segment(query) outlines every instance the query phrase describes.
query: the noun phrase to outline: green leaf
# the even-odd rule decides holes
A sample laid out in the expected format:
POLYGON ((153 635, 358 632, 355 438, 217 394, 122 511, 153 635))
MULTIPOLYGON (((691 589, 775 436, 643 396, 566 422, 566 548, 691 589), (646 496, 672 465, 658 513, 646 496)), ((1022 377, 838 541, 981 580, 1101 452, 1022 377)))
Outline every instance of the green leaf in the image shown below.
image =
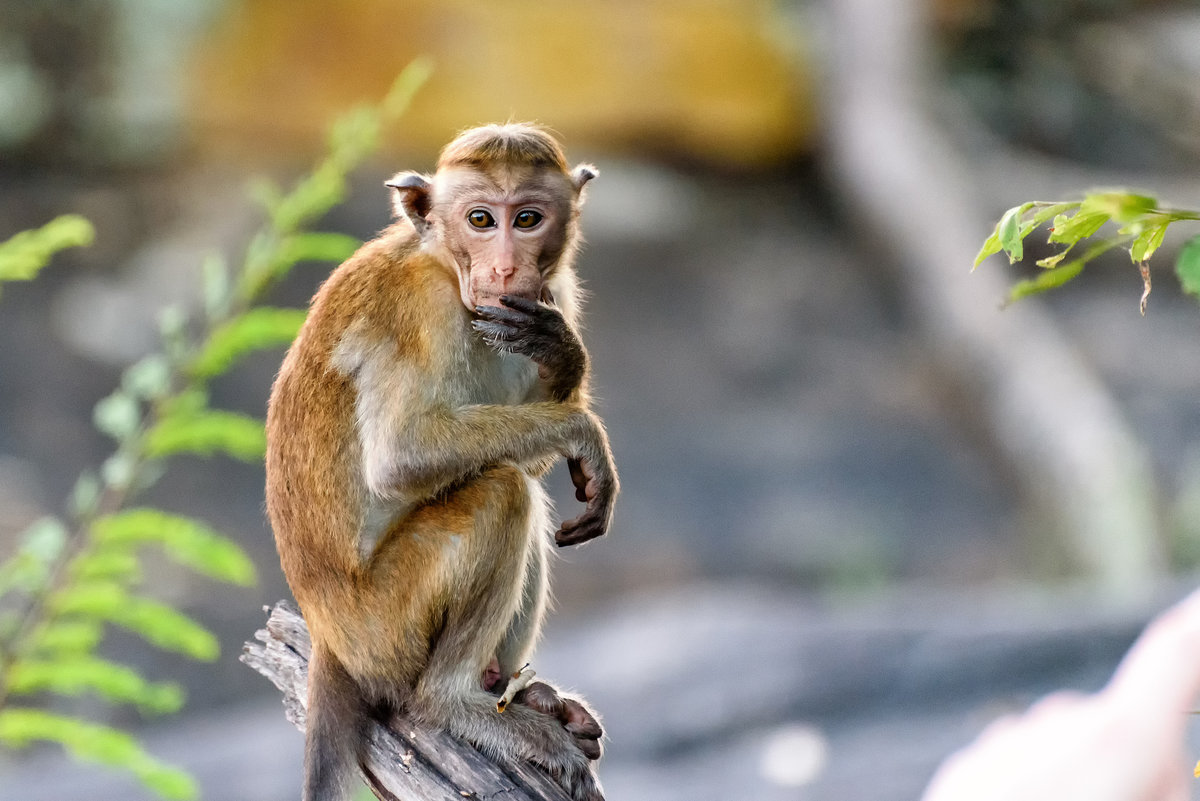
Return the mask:
POLYGON ((1036 261, 1036 265, 1045 269, 1053 269, 1057 268, 1065 256, 1069 254, 1074 246, 1074 243, 1067 246, 1059 252, 1051 256, 1036 261))
POLYGON ((1189 240, 1182 248, 1177 258, 1175 267, 1176 273, 1184 291, 1200 299, 1200 235, 1189 240))
POLYGON ((1053 223, 1053 228, 1048 239, 1051 243, 1073 244, 1094 234, 1108 221, 1109 215, 1102 211, 1085 211, 1082 207, 1073 215, 1060 214, 1056 216, 1053 223))
MULTIPOLYGON (((244 301, 252 301, 268 286, 284 277, 298 263, 304 261, 342 262, 355 252, 362 242, 346 234, 323 232, 292 233, 295 226, 290 222, 276 222, 279 229, 290 233, 280 238, 271 232, 261 232, 253 238, 248 248, 245 264, 238 288, 238 294, 244 301)), ((279 213, 290 214, 289 195, 279 213)), ((340 202, 340 195, 327 204, 322 203, 323 209, 340 202)))
POLYGON ((180 304, 171 304, 160 309, 158 315, 159 330, 167 358, 174 363, 182 362, 187 357, 190 344, 188 336, 188 313, 180 304))
POLYGON ((1155 211, 1157 200, 1152 197, 1125 192, 1113 191, 1109 192, 1092 193, 1085 196, 1079 212, 1088 214, 1097 213, 1122 224, 1126 224, 1137 221, 1147 214, 1155 211))
POLYGON ((975 258, 974 265, 976 267, 989 256, 1002 250, 1008 251, 1011 262, 1019 261, 1023 256, 1023 239, 1036 228, 1058 214, 1079 207, 1081 201, 1054 202, 1032 201, 1009 209, 1001 218, 975 258), (1031 209, 1038 209, 1034 214, 1028 215, 1031 209))
POLYGON ((416 93, 429 79, 433 72, 433 61, 428 57, 422 56, 414 59, 403 69, 391 86, 381 105, 381 114, 388 123, 398 118, 407 111, 416 93))
POLYGON ((259 203, 269 218, 275 218, 283 198, 283 193, 275 182, 268 178, 261 176, 255 176, 249 183, 247 191, 251 199, 259 203))
POLYGON ((137 460, 134 455, 125 450, 121 450, 109 456, 101 465, 100 474, 106 486, 119 490, 128 489, 132 484, 136 476, 137 468, 137 460))
POLYGON ((50 564, 61 555, 69 537, 69 533, 62 522, 52 517, 46 517, 38 520, 27 529, 23 536, 22 551, 44 564, 50 564))
POLYGON ((1032 203, 1026 203, 1008 210, 999 221, 997 229, 1000 246, 1008 255, 1011 264, 1023 259, 1023 242, 1020 228, 1020 218, 1032 205, 1032 203))
POLYGON ((1077 259, 1065 265, 1039 273, 1035 278, 1018 282, 1011 288, 1008 299, 1009 303, 1062 286, 1080 274, 1086 263, 1084 259, 1077 259))
POLYGON ((34 741, 47 741, 59 743, 75 758, 118 768, 131 772, 147 787, 165 799, 187 801, 198 797, 198 789, 193 779, 185 772, 170 766, 148 755, 132 736, 108 727, 36 709, 8 708, 0 712, 0 741, 15 747, 23 747, 34 741))
POLYGON ((1148 260, 1161 245, 1170 222, 1165 221, 1146 227, 1137 234, 1131 246, 1130 253, 1132 261, 1136 263, 1148 260))
POLYGON ((30 653, 42 656, 61 654, 86 654, 94 650, 99 644, 103 635, 103 627, 98 621, 68 621, 56 620, 37 630, 32 639, 30 653))
POLYGON ((45 517, 34 522, 21 536, 21 545, 11 557, 0 565, 0 595, 12 590, 31 591, 44 583, 48 578, 52 565, 62 554, 69 538, 68 530, 62 522, 52 517, 45 517))
POLYGON ((93 422, 98 430, 119 442, 125 440, 138 430, 141 420, 141 408, 137 398, 122 390, 118 390, 97 403, 93 415, 93 422))
POLYGON ((78 518, 89 515, 94 511, 100 500, 102 488, 99 476, 93 470, 84 470, 77 479, 68 500, 68 508, 73 517, 78 518))
POLYGON ((252 562, 242 549, 233 542, 199 521, 151 509, 131 509, 96 520, 92 529, 94 541, 99 548, 114 546, 132 546, 153 543, 161 546, 169 558, 182 565, 212 578, 248 587, 255 582, 255 570, 252 562))
POLYGON ((272 216, 272 222, 276 229, 285 234, 293 232, 324 214, 330 209, 343 201, 346 193, 346 170, 328 159, 299 181, 293 190, 280 198, 272 216))
POLYGON ((202 281, 205 311, 209 320, 222 319, 228 312, 232 299, 232 285, 226 260, 219 254, 213 253, 206 257, 202 264, 202 281))
POLYGON ((55 614, 110 622, 134 632, 161 649, 182 654, 198 660, 211 661, 219 655, 219 647, 215 637, 204 627, 166 604, 129 594, 118 584, 110 582, 76 583, 54 595, 49 604, 55 614))
POLYGON ((6 690, 15 695, 26 695, 38 692, 52 692, 60 695, 77 697, 87 693, 94 693, 113 703, 127 703, 136 705, 143 713, 160 714, 175 712, 181 708, 184 698, 183 691, 177 684, 149 682, 129 667, 85 654, 48 660, 26 659, 13 664, 7 674, 6 690))
POLYGON ((178 416, 189 416, 205 412, 209 401, 208 394, 204 389, 196 387, 190 387, 161 401, 158 410, 160 419, 178 416))
POLYGON ((224 373, 237 359, 254 350, 288 345, 295 337, 306 316, 305 310, 259 307, 231 320, 214 331, 190 367, 191 375, 200 378, 208 378, 224 373))
POLYGON ((977 267, 988 257, 1001 251, 1002 247, 1000 243, 999 224, 997 224, 992 233, 984 242, 974 260, 973 265, 973 269, 977 267))
POLYGON ((127 585, 134 583, 141 577, 140 563, 134 553, 111 550, 94 550, 77 557, 71 564, 71 574, 76 579, 82 581, 105 580, 127 585))
POLYGON ((123 390, 133 397, 148 400, 158 399, 168 394, 171 387, 171 366, 164 354, 156 353, 143 358, 126 369, 122 377, 121 385, 123 390))
POLYGON ((367 154, 376 149, 383 124, 382 116, 376 108, 365 106, 350 110, 336 120, 331 128, 329 142, 330 159, 342 172, 348 172, 367 154))
POLYGON ((1077 208, 1082 204, 1078 201, 1071 202, 1058 202, 1054 203, 1040 202, 1035 202, 1034 206, 1039 210, 1022 223, 1020 236, 1023 238, 1039 226, 1056 216, 1072 209, 1077 208))
POLYGON ((1064 265, 1047 269, 1035 278, 1019 282, 1012 287, 1007 302, 1011 303, 1029 296, 1062 286, 1077 276, 1087 264, 1103 253, 1127 241, 1124 237, 1123 238, 1103 239, 1092 244, 1082 255, 1064 265))
POLYGON ((302 261, 324 261, 340 263, 346 260, 362 245, 362 241, 352 236, 334 232, 304 232, 287 238, 282 242, 280 261, 290 264, 302 261))
POLYGON ((38 228, 20 232, 0 244, 0 281, 31 280, 46 265, 55 253, 66 248, 91 245, 95 235, 94 227, 88 220, 78 215, 63 215, 38 228))
POLYGON ((190 415, 180 414, 164 417, 147 433, 144 444, 147 455, 154 459, 181 453, 209 456, 220 453, 247 462, 254 463, 263 460, 266 445, 264 426, 260 420, 234 412, 211 410, 190 415))

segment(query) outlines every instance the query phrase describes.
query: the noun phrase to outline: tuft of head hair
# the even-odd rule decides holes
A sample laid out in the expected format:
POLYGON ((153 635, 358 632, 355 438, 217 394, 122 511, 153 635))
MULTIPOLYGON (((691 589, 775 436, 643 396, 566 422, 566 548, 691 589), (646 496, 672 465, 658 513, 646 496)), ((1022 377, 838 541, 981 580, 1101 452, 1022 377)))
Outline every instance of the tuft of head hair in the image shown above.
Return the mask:
POLYGON ((486 125, 466 130, 444 148, 438 160, 437 169, 460 166, 481 168, 497 164, 558 169, 564 173, 568 172, 567 162, 561 145, 548 131, 537 125, 529 123, 507 123, 486 125))

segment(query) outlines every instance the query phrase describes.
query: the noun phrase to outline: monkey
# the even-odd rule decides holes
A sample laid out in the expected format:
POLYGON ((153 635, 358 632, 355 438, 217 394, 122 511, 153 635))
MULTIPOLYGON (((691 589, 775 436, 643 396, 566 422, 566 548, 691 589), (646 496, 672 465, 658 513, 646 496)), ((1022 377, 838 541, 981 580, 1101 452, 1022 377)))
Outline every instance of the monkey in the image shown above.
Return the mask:
POLYGON ((468 129, 443 148, 432 175, 405 171, 391 178, 394 222, 329 274, 311 301, 306 321, 285 356, 270 393, 267 418, 266 504, 282 568, 313 637, 307 691, 304 801, 344 801, 355 774, 367 721, 382 710, 399 710, 470 743, 501 764, 530 761, 548 772, 574 801, 604 801, 595 766, 602 753, 600 720, 585 703, 539 681, 522 690, 501 714, 496 705, 508 677, 528 662, 547 610, 550 542, 569 547, 602 536, 611 525, 619 481, 604 424, 590 407, 588 354, 579 335, 580 290, 573 265, 580 245, 579 220, 585 185, 599 173, 588 163, 569 168, 560 142, 539 125, 512 123, 468 129), (554 528, 542 476, 562 456, 583 512, 554 528))

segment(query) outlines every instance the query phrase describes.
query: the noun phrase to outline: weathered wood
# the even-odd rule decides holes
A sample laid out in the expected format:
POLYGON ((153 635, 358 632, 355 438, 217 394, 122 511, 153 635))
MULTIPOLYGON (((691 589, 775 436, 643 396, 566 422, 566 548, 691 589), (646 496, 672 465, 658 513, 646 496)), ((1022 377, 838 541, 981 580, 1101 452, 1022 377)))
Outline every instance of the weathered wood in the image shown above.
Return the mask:
MULTIPOLYGON (((496 765, 473 748, 445 732, 418 725, 402 714, 396 714, 389 720, 376 720, 371 723, 360 767, 364 781, 382 801, 454 801, 502 798, 506 801, 568 801, 566 794, 542 771, 531 765, 507 768, 496 765)), ((307 669, 312 644, 303 618, 291 604, 281 601, 270 609, 266 628, 257 631, 253 642, 246 642, 240 660, 269 679, 282 693, 286 718, 301 730, 305 730, 307 669)))

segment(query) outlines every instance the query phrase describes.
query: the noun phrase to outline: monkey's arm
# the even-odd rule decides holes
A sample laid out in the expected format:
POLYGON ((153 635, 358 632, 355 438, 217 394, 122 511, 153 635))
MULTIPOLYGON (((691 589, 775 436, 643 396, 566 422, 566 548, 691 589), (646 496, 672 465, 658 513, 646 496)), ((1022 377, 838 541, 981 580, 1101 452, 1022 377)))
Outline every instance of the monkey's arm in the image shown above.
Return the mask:
POLYGON ((538 365, 540 377, 550 400, 561 402, 578 401, 588 370, 588 355, 578 335, 559 311, 552 306, 525 298, 505 295, 500 298, 505 307, 480 306, 475 309, 479 319, 473 320, 473 326, 493 348, 527 356, 538 365))
MULTIPOLYGON (((588 355, 576 332, 557 309, 546 304, 518 297, 502 296, 501 300, 507 308, 495 307, 476 307, 479 318, 472 323, 491 347, 528 356, 539 366, 539 375, 551 400, 562 402, 579 402, 585 395, 585 383, 588 371, 588 355)), ((596 490, 592 485, 592 468, 577 458, 568 457, 567 462, 570 476, 575 487, 577 500, 587 503, 596 490)))
POLYGON ((608 440, 600 419, 593 412, 567 403, 541 402, 516 405, 471 405, 455 409, 439 408, 408 416, 395 430, 387 427, 364 432, 364 467, 368 489, 383 497, 427 498, 458 482, 473 477, 489 466, 506 463, 521 464, 562 455, 576 463, 572 470, 579 500, 587 503, 583 514, 562 523, 555 536, 557 545, 574 545, 605 534, 610 524, 619 483, 608 440))

